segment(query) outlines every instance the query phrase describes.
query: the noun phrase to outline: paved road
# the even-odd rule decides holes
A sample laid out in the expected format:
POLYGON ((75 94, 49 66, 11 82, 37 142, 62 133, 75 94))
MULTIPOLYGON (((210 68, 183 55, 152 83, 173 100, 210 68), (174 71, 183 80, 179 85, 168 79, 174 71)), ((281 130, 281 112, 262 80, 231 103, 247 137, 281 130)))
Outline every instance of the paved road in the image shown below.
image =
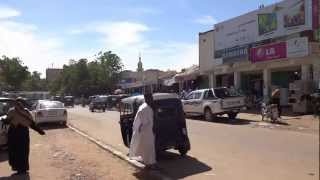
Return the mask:
MULTIPOLYGON (((315 180, 319 179, 319 135, 316 133, 304 133, 295 131, 281 130, 266 128, 260 128, 249 123, 214 123, 188 119, 187 122, 192 149, 186 158, 182 158, 174 151, 166 153, 159 162, 160 166, 165 174, 177 179, 181 178, 192 179, 197 179, 256 180, 315 180)), ((119 128, 119 112, 113 111, 91 113, 87 108, 77 107, 73 109, 69 109, 69 122, 73 125, 100 140, 110 145, 126 154, 128 150, 122 143, 121 134, 119 128)))

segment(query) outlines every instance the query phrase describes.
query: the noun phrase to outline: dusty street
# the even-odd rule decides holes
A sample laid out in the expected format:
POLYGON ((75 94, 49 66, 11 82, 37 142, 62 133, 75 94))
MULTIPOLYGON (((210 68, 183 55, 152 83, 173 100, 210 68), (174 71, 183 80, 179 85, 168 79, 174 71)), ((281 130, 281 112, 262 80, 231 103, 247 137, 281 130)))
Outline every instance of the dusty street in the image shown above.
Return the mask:
MULTIPOLYGON (((288 125, 271 125, 267 123, 256 122, 255 118, 249 118, 248 115, 240 115, 240 120, 232 123, 228 123, 223 120, 220 122, 208 122, 188 119, 188 128, 192 149, 185 158, 180 157, 175 151, 164 154, 159 163, 163 173, 173 178, 199 179, 254 180, 287 180, 314 180, 319 179, 319 129, 313 126, 319 125, 312 120, 307 120, 311 122, 311 127, 299 125, 288 128, 288 125)), ((99 112, 92 113, 86 108, 77 107, 73 109, 69 109, 69 115, 70 123, 88 134, 112 146, 116 149, 126 154, 129 150, 123 145, 119 128, 119 113, 115 111, 99 112)))
POLYGON ((115 157, 109 153, 101 149, 91 142, 67 128, 48 126, 51 127, 46 130, 47 134, 44 136, 40 136, 35 133, 31 133, 30 171, 29 176, 11 176, 12 172, 8 164, 6 155, 2 152, 0 155, 0 180, 79 180, 108 180, 113 179, 117 180, 128 179, 153 179, 150 175, 140 172, 125 162, 115 157))

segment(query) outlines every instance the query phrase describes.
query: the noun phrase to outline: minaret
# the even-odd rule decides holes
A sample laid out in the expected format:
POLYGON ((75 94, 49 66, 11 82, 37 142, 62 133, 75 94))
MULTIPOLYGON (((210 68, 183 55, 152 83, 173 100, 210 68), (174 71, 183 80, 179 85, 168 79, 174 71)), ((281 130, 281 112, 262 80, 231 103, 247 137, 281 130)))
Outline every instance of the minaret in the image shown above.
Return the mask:
POLYGON ((143 72, 143 65, 141 59, 141 55, 139 52, 139 58, 138 65, 137 72, 143 72))
POLYGON ((141 55, 139 52, 139 58, 137 72, 138 78, 136 78, 140 81, 143 81, 143 64, 141 60, 141 55))

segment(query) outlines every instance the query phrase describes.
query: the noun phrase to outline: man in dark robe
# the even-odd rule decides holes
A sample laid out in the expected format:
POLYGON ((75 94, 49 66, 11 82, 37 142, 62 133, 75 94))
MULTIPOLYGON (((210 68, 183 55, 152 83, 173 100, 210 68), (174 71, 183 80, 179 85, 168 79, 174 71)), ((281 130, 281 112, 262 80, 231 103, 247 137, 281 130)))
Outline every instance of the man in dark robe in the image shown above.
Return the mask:
POLYGON ((26 174, 29 169, 29 146, 30 142, 29 131, 29 127, 33 129, 39 133, 39 134, 43 135, 46 133, 38 127, 33 121, 31 113, 25 108, 26 102, 22 99, 17 99, 14 104, 14 108, 9 110, 7 119, 7 123, 10 124, 8 132, 8 143, 9 163, 13 171, 17 171, 17 174, 26 174))

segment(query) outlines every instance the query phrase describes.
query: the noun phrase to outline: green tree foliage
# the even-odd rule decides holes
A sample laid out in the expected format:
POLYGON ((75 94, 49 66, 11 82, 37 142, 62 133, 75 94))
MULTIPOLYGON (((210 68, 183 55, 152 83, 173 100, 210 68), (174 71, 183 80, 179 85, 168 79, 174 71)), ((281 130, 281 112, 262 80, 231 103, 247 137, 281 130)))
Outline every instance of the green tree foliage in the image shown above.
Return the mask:
POLYGON ((95 94, 100 94, 109 93, 116 88, 116 85, 119 79, 119 75, 121 71, 123 66, 120 59, 117 55, 112 53, 110 50, 106 52, 100 52, 94 61, 90 62, 86 59, 81 59, 69 65, 65 65, 62 72, 61 76, 55 81, 49 87, 52 94, 68 95, 68 94, 76 96, 87 96, 95 94))
POLYGON ((28 78, 27 79, 23 84, 23 89, 27 91, 46 91, 47 89, 46 81, 45 79, 41 79, 41 73, 35 71, 31 73, 33 74, 29 74, 28 78))
POLYGON ((4 56, 3 55, 0 59, 0 69, 1 69, 0 73, 0 77, 4 87, 6 87, 3 89, 10 90, 21 90, 23 83, 28 77, 30 73, 28 70, 28 67, 23 65, 22 61, 18 58, 14 57, 15 58, 11 58, 4 56))

